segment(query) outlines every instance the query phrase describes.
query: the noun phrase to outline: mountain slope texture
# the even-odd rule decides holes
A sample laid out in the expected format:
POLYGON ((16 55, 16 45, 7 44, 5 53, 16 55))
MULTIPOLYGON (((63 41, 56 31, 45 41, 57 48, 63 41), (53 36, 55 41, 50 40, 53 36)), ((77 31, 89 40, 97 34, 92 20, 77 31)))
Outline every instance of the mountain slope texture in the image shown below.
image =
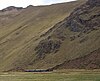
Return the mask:
POLYGON ((48 68, 55 69, 99 69, 100 67, 100 16, 100 0, 79 0, 77 1, 59 4, 55 4, 47 6, 31 6, 31 5, 26 8, 19 8, 11 6, 0 11, 0 71, 22 71, 34 69, 50 69, 48 68))

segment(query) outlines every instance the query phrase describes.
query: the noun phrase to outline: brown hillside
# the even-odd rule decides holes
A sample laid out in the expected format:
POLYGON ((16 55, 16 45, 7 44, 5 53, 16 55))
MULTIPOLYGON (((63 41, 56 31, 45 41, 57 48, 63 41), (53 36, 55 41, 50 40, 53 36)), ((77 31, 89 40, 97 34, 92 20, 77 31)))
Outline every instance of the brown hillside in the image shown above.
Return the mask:
POLYGON ((99 49, 97 50, 96 50, 85 56, 80 58, 72 59, 74 60, 65 61, 65 62, 61 64, 56 66, 57 67, 51 68, 54 69, 100 69, 100 49, 99 49))
MULTIPOLYGON (((95 50, 100 48, 100 16, 100 0, 88 0, 86 3, 77 8, 72 12, 70 16, 65 19, 57 24, 50 30, 43 35, 43 37, 47 37, 45 39, 40 41, 39 45, 35 48, 37 55, 38 59, 46 59, 50 57, 47 57, 51 55, 53 56, 52 58, 53 62, 50 63, 53 63, 54 61, 55 60, 57 64, 58 60, 61 65, 64 62, 61 62, 63 57, 63 61, 66 60, 67 60, 67 63, 70 59, 70 61, 77 58, 80 58, 78 61, 78 62, 80 61, 79 65, 79 69, 80 67, 81 69, 83 65, 84 66, 83 68, 87 68, 87 69, 94 68, 100 68, 100 66, 92 66, 91 63, 88 67, 83 64, 81 67, 80 64, 84 61, 81 62, 81 57, 83 57, 89 54, 95 50)), ((72 61, 72 67, 74 68, 78 68, 77 66, 74 66, 72 61)), ((93 58, 89 58, 92 59, 94 62, 95 59, 93 58)), ((87 56, 86 61, 88 63, 87 56)), ((95 61, 98 64, 99 61, 95 61)), ((76 61, 74 60, 76 63, 77 61, 76 59, 76 61)), ((66 64, 65 67, 67 68, 66 64)), ((99 50, 98 53, 99 55, 99 50)), ((71 67, 71 62, 70 65, 71 67)), ((90 55, 89 57, 91 57, 90 55)), ((46 61, 47 63, 47 60, 46 61)))
MULTIPOLYGON (((40 57, 40 55, 36 52, 38 52, 36 48, 38 48, 39 43, 40 41, 45 39, 48 36, 43 36, 47 31, 51 30, 52 27, 57 23, 61 21, 66 17, 68 17, 73 10, 77 7, 78 7, 82 4, 85 3, 85 0, 79 0, 77 1, 67 3, 55 4, 47 6, 29 6, 26 8, 19 11, 19 8, 16 12, 16 8, 12 8, 11 6, 9 10, 9 7, 3 10, 5 12, 0 12, 0 14, 5 13, 7 13, 0 16, 1 17, 5 19, 4 21, 0 21, 0 23, 2 22, 5 24, 0 24, 0 71, 6 71, 14 69, 14 70, 18 71, 18 69, 33 69, 37 68, 44 69, 52 67, 56 65, 65 60, 65 58, 61 57, 63 59, 59 61, 58 59, 59 59, 60 54, 56 54, 59 55, 56 59, 52 58, 56 55, 55 54, 52 50, 50 51, 49 52, 53 54, 48 54, 48 50, 47 52, 46 50, 47 56, 45 54, 45 58, 43 60, 41 57, 39 60, 38 56, 40 57), (8 18, 7 23, 3 22, 8 18)), ((49 44, 48 41, 44 46, 48 44, 51 45, 53 45, 52 49, 56 50, 55 49, 55 46, 58 50, 58 47, 60 47, 55 45, 59 44, 59 39, 58 42, 52 42, 52 40, 51 39, 49 44)), ((44 47, 47 49, 51 49, 51 47, 49 48, 44 47)))

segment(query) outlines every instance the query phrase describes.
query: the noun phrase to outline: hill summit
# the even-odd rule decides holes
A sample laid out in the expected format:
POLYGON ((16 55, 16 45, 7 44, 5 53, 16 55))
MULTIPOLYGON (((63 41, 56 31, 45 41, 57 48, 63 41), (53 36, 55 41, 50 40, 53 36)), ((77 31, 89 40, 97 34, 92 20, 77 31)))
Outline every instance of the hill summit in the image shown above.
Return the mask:
POLYGON ((1 10, 2 12, 15 10, 20 10, 24 8, 20 7, 10 6, 1 10))

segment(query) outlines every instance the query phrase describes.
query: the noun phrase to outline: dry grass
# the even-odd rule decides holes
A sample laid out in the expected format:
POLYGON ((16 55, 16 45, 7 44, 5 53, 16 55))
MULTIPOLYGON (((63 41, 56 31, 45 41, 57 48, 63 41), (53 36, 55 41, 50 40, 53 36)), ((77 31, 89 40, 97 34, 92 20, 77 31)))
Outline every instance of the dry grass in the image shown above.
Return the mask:
MULTIPOLYGON (((34 63, 34 67, 33 66, 34 59, 36 59, 36 54, 34 50, 34 49, 41 39, 45 39, 44 38, 40 38, 40 34, 41 35, 47 31, 51 28, 57 23, 62 20, 66 17, 72 12, 75 7, 77 7, 82 4, 82 1, 84 4, 84 0, 80 0, 76 2, 66 3, 55 5, 47 6, 35 7, 31 7, 24 10, 21 13, 15 17, 14 16, 14 20, 2 27, 0 27, 0 71, 5 70, 7 70, 15 68, 21 66, 19 67, 29 68, 46 68, 54 66, 62 62, 67 58, 71 58, 80 56, 80 54, 79 54, 81 51, 77 53, 77 51, 80 51, 77 48, 85 49, 80 47, 83 47, 76 43, 80 40, 79 39, 74 42, 69 42, 69 40, 65 40, 67 41, 63 43, 64 45, 62 45, 61 49, 57 54, 53 54, 53 53, 48 55, 44 60, 40 60, 36 63, 34 63), (72 52, 72 49, 69 48, 69 43, 73 43, 72 44, 71 48, 74 48, 75 44, 77 46, 75 53, 75 54, 70 52, 72 52), (65 50, 69 50, 69 53, 67 54, 66 55, 65 50), (67 45, 68 43, 68 49, 65 45, 67 45), (25 66, 30 65, 27 67, 25 66), (71 55, 71 56, 68 55, 72 54, 71 55), (43 66, 44 65, 46 66, 43 66)), ((94 40, 92 37, 92 33, 90 36, 93 44, 94 40)), ((88 44, 84 43, 83 45, 90 45, 90 43, 88 44)), ((94 49, 93 45, 91 48, 87 48, 90 49, 94 49)), ((68 32, 68 34, 72 33, 73 32, 68 32)), ((96 44, 100 43, 99 42, 98 40, 96 44)), ((95 36, 95 31, 93 35, 95 36)), ((90 41, 87 42, 91 42, 91 39, 90 41)), ((86 54, 88 53, 87 51, 86 54)), ((82 53, 81 54, 82 56, 82 53)))

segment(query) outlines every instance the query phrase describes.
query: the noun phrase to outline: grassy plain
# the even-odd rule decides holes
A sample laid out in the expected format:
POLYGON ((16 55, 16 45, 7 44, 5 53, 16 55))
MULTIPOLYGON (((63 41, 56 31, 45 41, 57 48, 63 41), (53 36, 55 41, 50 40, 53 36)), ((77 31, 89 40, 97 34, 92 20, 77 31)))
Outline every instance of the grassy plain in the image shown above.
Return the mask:
POLYGON ((63 71, 57 71, 46 73, 34 73, 20 72, 10 72, 6 73, 8 72, 2 73, 0 73, 0 81, 100 81, 100 71, 93 71, 79 70, 76 71, 76 70, 71 71, 73 70, 68 71, 70 70, 67 71, 65 70, 63 71))

